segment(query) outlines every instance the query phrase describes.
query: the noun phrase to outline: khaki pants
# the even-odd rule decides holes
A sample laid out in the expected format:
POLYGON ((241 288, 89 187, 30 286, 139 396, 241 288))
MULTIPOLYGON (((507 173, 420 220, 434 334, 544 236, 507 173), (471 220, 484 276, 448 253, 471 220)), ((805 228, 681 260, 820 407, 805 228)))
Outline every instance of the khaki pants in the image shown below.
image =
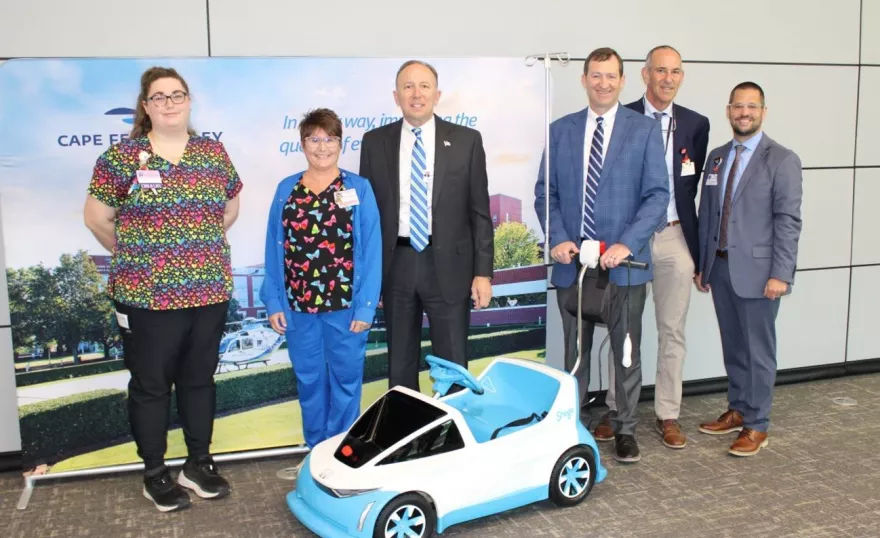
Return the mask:
MULTIPOLYGON (((652 285, 658 334, 658 351, 655 390, 655 415, 661 420, 678 419, 682 394, 682 379, 683 365, 686 353, 685 334, 686 318, 689 306, 695 266, 689 251, 680 225, 666 227, 660 232, 654 234, 652 249, 653 279, 652 285)), ((609 369, 609 387, 606 398, 606 406, 615 411, 614 371, 609 369)))

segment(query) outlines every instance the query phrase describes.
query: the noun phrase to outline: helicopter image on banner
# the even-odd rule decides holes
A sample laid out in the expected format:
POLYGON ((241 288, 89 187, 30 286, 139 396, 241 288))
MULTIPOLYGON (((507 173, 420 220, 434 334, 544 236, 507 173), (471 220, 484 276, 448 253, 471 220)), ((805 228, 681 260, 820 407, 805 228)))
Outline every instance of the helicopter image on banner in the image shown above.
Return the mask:
POLYGON ((267 365, 273 353, 278 350, 281 345, 285 340, 284 336, 277 333, 268 325, 268 320, 258 320, 251 317, 241 321, 228 323, 227 326, 240 327, 239 330, 230 331, 223 335, 219 349, 219 361, 217 369, 218 374, 225 368, 228 372, 234 366, 236 370, 247 369, 250 365, 260 364, 267 365))

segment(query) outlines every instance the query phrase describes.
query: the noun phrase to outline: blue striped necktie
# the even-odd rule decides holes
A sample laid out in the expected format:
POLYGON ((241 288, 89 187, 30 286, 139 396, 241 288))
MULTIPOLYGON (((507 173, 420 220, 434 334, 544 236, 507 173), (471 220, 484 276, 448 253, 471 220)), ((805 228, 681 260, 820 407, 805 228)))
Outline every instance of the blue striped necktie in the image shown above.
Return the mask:
POLYGON ((602 152, 604 145, 603 117, 597 117, 597 126, 594 132, 591 144, 589 162, 583 200, 584 204, 582 231, 583 238, 593 240, 598 239, 596 231, 595 217, 594 214, 596 197, 598 189, 599 179, 601 175, 603 160, 602 152))
POLYGON ((427 166, 426 154, 421 137, 422 128, 413 128, 413 132, 416 138, 412 153, 411 168, 410 197, 410 243, 413 249, 421 253, 428 245, 428 188, 424 177, 427 166))

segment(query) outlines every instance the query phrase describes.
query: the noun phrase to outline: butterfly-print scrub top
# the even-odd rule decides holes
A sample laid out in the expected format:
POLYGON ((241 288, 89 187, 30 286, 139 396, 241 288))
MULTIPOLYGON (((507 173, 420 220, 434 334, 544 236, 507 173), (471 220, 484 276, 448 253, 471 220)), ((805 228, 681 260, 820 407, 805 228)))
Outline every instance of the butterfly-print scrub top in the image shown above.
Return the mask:
POLYGON ((321 193, 313 193, 300 181, 295 184, 282 212, 282 221, 285 231, 285 278, 288 301, 294 312, 317 313, 336 311, 350 307, 352 299, 353 265, 352 208, 340 208, 336 202, 336 193, 346 189, 340 175, 321 193))
POLYGON ((129 306, 152 310, 167 310, 205 306, 230 300, 233 289, 230 253, 223 222, 226 203, 240 193, 242 183, 222 143, 205 137, 191 136, 177 166, 154 154, 148 137, 144 136, 121 142, 108 148, 97 160, 88 193, 106 205, 117 209, 116 236, 107 288, 111 298, 129 306), (154 189, 140 188, 136 173, 141 168, 160 172, 162 186, 154 189))

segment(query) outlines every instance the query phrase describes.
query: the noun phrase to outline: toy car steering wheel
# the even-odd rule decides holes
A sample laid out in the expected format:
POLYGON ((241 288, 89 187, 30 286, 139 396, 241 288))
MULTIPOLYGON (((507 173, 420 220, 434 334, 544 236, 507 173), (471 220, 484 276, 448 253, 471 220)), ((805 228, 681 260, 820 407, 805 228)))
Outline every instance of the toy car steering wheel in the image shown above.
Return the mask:
POLYGON ((435 381, 433 388, 435 392, 445 395, 453 384, 458 384, 467 388, 478 394, 483 394, 484 390, 475 377, 466 369, 460 365, 440 358, 432 355, 427 355, 426 360, 430 367, 430 375, 435 381))

